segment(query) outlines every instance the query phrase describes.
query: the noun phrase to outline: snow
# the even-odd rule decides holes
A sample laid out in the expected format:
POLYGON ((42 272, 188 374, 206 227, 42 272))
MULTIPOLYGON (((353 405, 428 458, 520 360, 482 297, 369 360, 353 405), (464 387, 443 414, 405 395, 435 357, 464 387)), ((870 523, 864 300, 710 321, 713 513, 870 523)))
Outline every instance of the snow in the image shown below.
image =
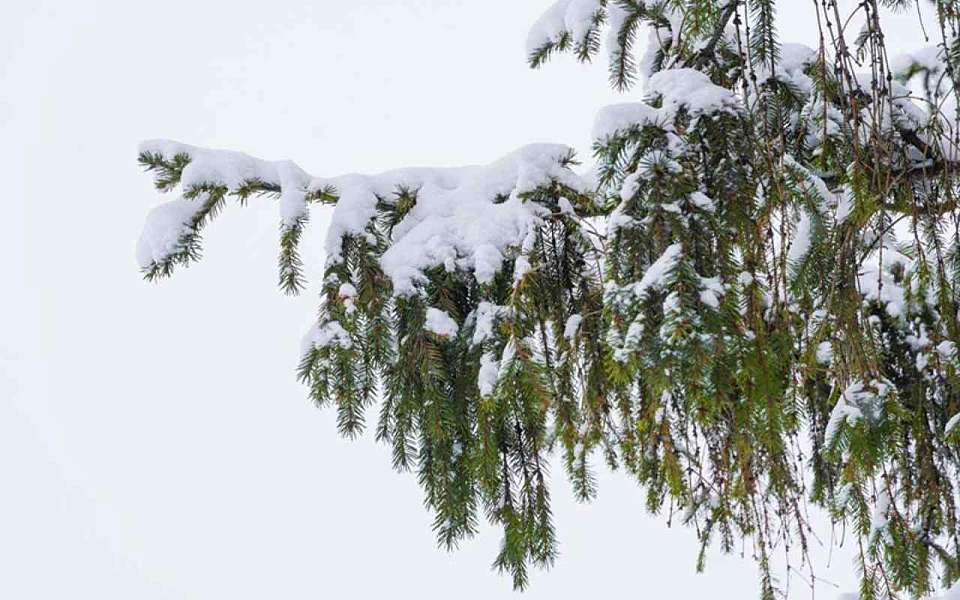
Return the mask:
POLYGON ((429 306, 426 311, 425 328, 429 331, 441 337, 454 337, 457 333, 459 328, 456 322, 444 311, 429 306))
POLYGON ((842 224, 853 210, 853 196, 852 191, 849 187, 845 187, 837 196, 837 203, 835 215, 835 224, 842 224))
POLYGON ((818 363, 822 365, 828 365, 832 362, 833 356, 833 352, 832 343, 829 341, 823 341, 818 344, 816 350, 816 358, 818 363))
POLYGON ((906 296, 905 291, 892 272, 896 268, 901 268, 907 271, 911 271, 914 261, 890 245, 885 245, 882 250, 882 265, 880 252, 875 252, 864 259, 858 279, 858 283, 861 293, 866 300, 875 300, 885 307, 888 314, 893 317, 900 318, 906 315, 906 296))
POLYGON ((338 290, 338 295, 340 298, 349 299, 355 298, 357 295, 357 290, 352 284, 348 283, 342 283, 338 290))
POLYGON ((717 112, 725 112, 736 113, 741 106, 738 98, 731 90, 715 85, 706 74, 694 69, 686 68, 660 70, 650 77, 646 89, 649 95, 662 97, 662 109, 672 115, 681 107, 686 108, 693 116, 717 112))
POLYGON ((855 381, 851 383, 844 389, 832 411, 825 432, 825 441, 828 446, 832 444, 841 426, 845 421, 852 426, 865 417, 870 422, 875 422, 881 417, 883 398, 889 393, 893 386, 889 381, 874 379, 867 385, 860 381, 855 381))
POLYGON ((941 357, 945 359, 952 359, 956 354, 956 344, 951 341, 946 340, 939 343, 936 348, 941 357))
POLYGON ((701 277, 701 285, 700 300, 706 305, 714 309, 719 308, 720 303, 719 298, 725 294, 725 288, 718 277, 701 277))
POLYGON ((336 345, 344 349, 348 349, 352 347, 352 341, 349 334, 340 324, 335 321, 328 321, 316 325, 311 328, 304 337, 302 348, 302 353, 305 354, 310 350, 314 348, 318 349, 336 345))
POLYGON ((716 295, 708 290, 702 290, 699 295, 701 302, 711 308, 715 309, 719 308, 719 300, 716 295))
POLYGON ((149 212, 143 229, 137 244, 136 255, 137 261, 141 268, 148 268, 154 263, 159 263, 183 249, 181 242, 182 236, 190 232, 189 223, 203 206, 205 196, 201 195, 193 200, 179 199, 158 205, 149 212))
POLYGON ((946 425, 944 432, 944 436, 950 435, 953 430, 960 424, 960 412, 951 418, 946 425))
POLYGON ((645 295, 649 289, 653 288, 664 287, 666 275, 674 268, 678 261, 682 251, 682 247, 680 243, 675 243, 666 248, 662 255, 647 269, 640 281, 633 285, 633 293, 638 297, 645 295))
MULTIPOLYGON (((342 238, 346 235, 364 235, 376 218, 378 198, 391 199, 400 188, 416 191, 416 204, 393 230, 393 242, 380 259, 382 269, 392 281, 395 295, 413 295, 425 278, 423 271, 439 265, 473 273, 479 283, 490 283, 503 264, 508 254, 520 244, 548 211, 544 206, 523 200, 523 194, 554 181, 582 193, 588 190, 587 183, 562 163, 572 151, 564 145, 532 144, 488 165, 440 169, 412 168, 373 175, 352 174, 330 178, 311 177, 289 161, 263 161, 238 152, 204 149, 168 141, 157 140, 143 143, 140 150, 172 158, 179 153, 191 156, 191 162, 183 169, 181 188, 213 182, 233 192, 246 182, 257 180, 281 186, 281 214, 284 225, 290 226, 306 213, 305 196, 310 192, 332 187, 338 197, 325 242, 328 263, 342 261, 342 238)), ((181 200, 157 208, 149 216, 136 253, 142 267, 173 254, 186 224, 200 204, 181 200)))
MULTIPOLYGON (((895 85, 895 104, 904 111, 924 141, 933 142, 938 145, 946 159, 956 161, 959 150, 952 134, 956 127, 957 100, 953 92, 953 86, 947 68, 943 46, 938 45, 923 48, 897 56, 891 60, 891 70, 905 85, 895 85), (928 105, 916 102, 905 96, 912 90, 916 97, 923 97, 930 93, 938 96, 935 114, 931 115, 928 105), (932 141, 926 133, 921 131, 930 121, 938 121, 947 134, 932 141), (907 76, 914 68, 924 72, 907 76)), ((947 44, 951 47, 956 43, 955 39, 947 44)))
POLYGON ((621 201, 626 202, 633 198, 638 191, 640 187, 639 183, 643 174, 641 171, 636 171, 627 175, 622 182, 619 194, 621 201))
POLYGON ((864 416, 862 410, 854 404, 852 404, 872 395, 866 391, 862 382, 854 382, 849 385, 840 396, 831 414, 824 434, 826 443, 830 445, 839 431, 840 426, 846 421, 852 426, 864 416))
POLYGON ((921 325, 919 333, 915 334, 912 333, 905 336, 905 340, 906 342, 914 352, 918 352, 930 346, 931 342, 925 328, 921 325))
POLYGON ((499 377, 500 363, 489 353, 484 353, 481 357, 478 378, 478 385, 481 397, 489 397, 493 392, 499 377))
MULTIPOLYGON (((812 190, 817 195, 821 209, 829 207, 837 206, 838 214, 840 210, 840 196, 836 193, 830 190, 823 179, 798 162, 791 154, 784 154, 783 159, 784 165, 789 167, 800 173, 805 180, 812 186, 812 190)), ((811 189, 806 189, 807 193, 811 189)), ((845 219, 846 214, 842 215, 845 219)))
MULTIPOLYGON (((776 65, 775 78, 797 88, 802 94, 809 95, 813 90, 813 80, 803 72, 805 68, 816 61, 819 53, 814 49, 802 44, 792 43, 783 43, 780 48, 780 55, 776 65)), ((765 65, 755 65, 757 81, 764 81, 774 76, 765 65)))
MULTIPOLYGON (((570 152, 566 146, 532 144, 488 166, 451 169, 401 171, 367 179, 367 191, 359 194, 354 186, 349 196, 342 194, 334 212, 327 240, 328 261, 340 258, 340 235, 360 233, 376 215, 377 196, 389 196, 399 184, 418 191, 416 205, 393 230, 393 245, 381 256, 381 266, 392 281, 396 295, 413 295, 425 278, 423 271, 435 266, 452 264, 462 271, 472 271, 480 284, 490 282, 503 266, 508 250, 518 247, 546 213, 545 207, 522 200, 521 195, 554 180, 579 191, 587 191, 584 182, 560 162, 570 152)), ((341 190, 337 178, 321 182, 341 190)))
POLYGON ((579 314, 573 314, 566 321, 564 329, 564 337, 568 340, 573 340, 579 330, 583 317, 579 314))
POLYGON ((513 361, 516 354, 516 347, 513 339, 511 338, 506 343, 502 352, 500 360, 498 362, 499 367, 496 376, 496 380, 498 380, 510 366, 513 361))
POLYGON ((888 489, 883 486, 878 494, 871 521, 871 529, 870 538, 885 529, 889 521, 889 512, 892 501, 888 489))
POLYGON ((604 142, 619 132, 635 127, 654 125, 670 131, 672 122, 680 108, 685 108, 691 115, 696 116, 718 112, 737 113, 740 109, 740 101, 732 91, 714 84, 705 73, 689 68, 662 70, 650 76, 646 88, 649 96, 662 98, 661 108, 656 108, 645 102, 633 102, 613 104, 602 108, 596 115, 592 130, 593 139, 604 142))
POLYGON ((891 59, 890 68, 895 74, 900 75, 906 72, 914 66, 936 73, 944 69, 945 65, 942 48, 938 46, 929 46, 918 50, 898 55, 891 59))
POLYGON ((532 268, 529 261, 525 256, 521 255, 516 258, 514 268, 513 281, 516 286, 532 268))
POLYGON ((338 297, 343 300, 347 313, 351 314, 355 312, 355 299, 357 295, 357 290, 351 283, 342 283, 338 290, 338 297))
POLYGON ((690 201, 699 209, 709 212, 713 212, 715 209, 715 203, 713 199, 701 192, 697 191, 690 195, 690 201))
POLYGON ((634 349, 639 346, 644 330, 643 324, 641 320, 634 320, 629 326, 624 339, 623 348, 618 348, 615 352, 615 359, 620 362, 624 362, 628 359, 628 354, 627 350, 634 349))
MULTIPOLYGON (((181 173, 180 188, 185 192, 198 185, 211 184, 225 187, 228 192, 234 192, 247 182, 258 181, 278 186, 281 190, 279 206, 282 225, 292 227, 306 216, 306 190, 311 177, 289 160, 266 161, 235 151, 206 149, 167 140, 150 140, 139 144, 139 154, 154 154, 171 161, 176 155, 186 155, 191 159, 181 173)), ((205 196, 201 194, 192 200, 180 199, 156 206, 147 217, 137 248, 137 261, 143 269, 168 258, 183 249, 178 240, 190 230, 186 225, 202 206, 205 196)))
POLYGON ((811 246, 811 238, 812 220, 808 212, 804 210, 801 214, 796 226, 795 236, 789 249, 788 254, 788 259, 790 263, 796 265, 802 261, 809 251, 811 246))
POLYGON ((640 30, 637 35, 637 39, 641 38, 643 29, 647 30, 646 42, 644 50, 636 61, 638 79, 641 85, 645 86, 651 75, 656 71, 658 55, 668 44, 673 44, 675 36, 673 28, 659 27, 652 23, 642 23, 640 30), (667 29, 665 35, 663 29, 667 29))
POLYGON ((472 341, 473 345, 479 345, 494 335, 495 320, 506 308, 486 301, 481 301, 476 310, 474 333, 472 341))
POLYGON ((599 0, 559 0, 549 7, 534 24, 529 31, 526 47, 528 55, 532 55, 544 46, 553 43, 558 43, 565 33, 569 33, 575 45, 582 45, 593 25, 594 15, 601 11, 603 3, 599 0))
MULTIPOLYGON (((681 41, 681 36, 685 19, 684 10, 663 1, 659 4, 658 9, 665 22, 657 21, 641 21, 637 26, 636 40, 641 40, 645 29, 647 34, 645 48, 636 48, 635 53, 640 56, 636 61, 636 73, 641 84, 645 87, 656 67, 657 55, 668 48, 676 48, 681 41)), ((622 25, 612 29, 609 36, 608 43, 611 48, 611 60, 614 56, 613 50, 617 43, 617 35, 621 29, 622 25)), ((617 16, 617 24, 622 24, 626 16, 626 12, 617 16)), ((724 33, 725 37, 736 30, 729 26, 724 33)))
POLYGON ((619 57, 620 49, 618 42, 618 37, 620 32, 629 18, 629 14, 626 9, 616 2, 608 2, 607 8, 606 21, 609 28, 606 41, 606 47, 609 60, 611 64, 617 61, 619 57))
POLYGON ((620 132, 636 126, 641 127, 650 124, 660 124, 665 123, 664 115, 657 109, 652 107, 645 103, 635 102, 629 102, 610 105, 602 108, 596 115, 592 130, 592 138, 602 142, 620 132))
POLYGON ((246 182, 258 180, 281 187, 280 209, 282 221, 287 226, 293 225, 306 214, 306 189, 311 177, 290 160, 270 161, 258 159, 237 151, 208 149, 192 146, 169 140, 155 139, 141 143, 138 152, 159 155, 168 160, 179 154, 187 155, 192 160, 182 171, 180 185, 184 191, 196 185, 210 183, 224 186, 232 193, 246 182))
POLYGON ((780 45, 780 55, 777 64, 777 68, 787 71, 794 71, 805 67, 816 62, 818 55, 817 50, 803 44, 795 43, 784 43, 780 45))

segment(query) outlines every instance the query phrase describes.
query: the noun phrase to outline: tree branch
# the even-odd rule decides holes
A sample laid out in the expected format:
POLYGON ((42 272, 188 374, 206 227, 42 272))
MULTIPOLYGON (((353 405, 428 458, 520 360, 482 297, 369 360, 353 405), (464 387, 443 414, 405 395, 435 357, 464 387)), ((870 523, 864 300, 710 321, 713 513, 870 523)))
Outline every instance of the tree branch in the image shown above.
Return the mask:
POLYGON ((701 67, 709 60, 721 38, 726 27, 735 12, 741 0, 730 0, 722 9, 717 27, 703 48, 698 53, 690 66, 696 68, 701 67))

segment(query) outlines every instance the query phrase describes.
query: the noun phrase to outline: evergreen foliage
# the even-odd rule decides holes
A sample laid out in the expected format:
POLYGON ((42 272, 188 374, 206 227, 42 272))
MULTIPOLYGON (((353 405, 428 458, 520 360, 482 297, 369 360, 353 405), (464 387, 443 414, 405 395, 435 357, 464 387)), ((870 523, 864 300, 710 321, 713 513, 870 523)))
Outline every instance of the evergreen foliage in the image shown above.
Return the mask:
POLYGON ((532 146, 488 167, 400 172, 368 177, 312 178, 292 165, 166 142, 146 143, 139 158, 162 192, 180 189, 182 197, 152 212, 139 252, 147 279, 161 278, 199 258, 201 231, 231 197, 275 196, 282 204, 280 287, 293 294, 305 287, 297 249, 311 204, 335 205, 318 325, 307 335, 299 375, 316 403, 336 410, 341 433, 355 438, 375 419, 375 438, 391 446, 394 466, 418 475, 440 544, 448 550, 475 533, 482 517, 502 527, 503 539, 494 565, 523 589, 530 567, 552 565, 558 550, 550 503, 548 464, 562 465, 581 501, 597 494, 592 468, 596 458, 635 477, 645 492, 647 508, 694 527, 701 542, 700 569, 711 544, 730 553, 745 540, 762 569, 762 598, 776 597, 771 561, 775 551, 808 559, 810 504, 824 509, 858 542, 862 599, 923 595, 960 578, 960 527, 956 502, 960 472, 960 231, 956 68, 960 67, 960 8, 953 0, 934 0, 937 24, 926 24, 934 46, 898 60, 888 56, 882 26, 885 11, 916 9, 916 0, 862 0, 848 16, 831 0, 810 2, 821 29, 819 49, 781 42, 775 24, 776 0, 559 0, 530 32, 529 63, 538 68, 559 52, 594 61, 606 41, 611 84, 619 90, 643 90, 645 101, 605 108, 594 129, 595 178, 576 175, 573 153, 560 146, 532 146), (456 202, 478 212, 464 219, 456 202), (469 221, 490 220, 495 230, 469 221))

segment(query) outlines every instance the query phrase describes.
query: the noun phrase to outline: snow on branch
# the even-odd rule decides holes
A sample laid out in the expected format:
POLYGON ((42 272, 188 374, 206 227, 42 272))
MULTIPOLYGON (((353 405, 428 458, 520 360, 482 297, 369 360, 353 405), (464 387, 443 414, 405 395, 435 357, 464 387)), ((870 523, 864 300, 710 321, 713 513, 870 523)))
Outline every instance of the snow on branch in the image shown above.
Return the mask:
POLYGON ((531 65, 538 66, 555 50, 565 50, 571 47, 582 57, 586 57, 594 51, 598 42, 596 36, 597 30, 603 19, 605 2, 601 0, 558 0, 535 22, 529 33, 527 41, 527 52, 531 65))
POLYGON ((526 198, 538 189, 555 185, 576 195, 588 192, 588 184, 570 169, 573 152, 566 146, 543 144, 526 146, 488 165, 453 168, 409 168, 376 175, 352 174, 328 178, 311 176, 291 161, 264 161, 239 152, 207 149, 165 140, 153 140, 140 145, 140 162, 155 173, 158 190, 169 191, 179 186, 181 197, 156 207, 149 215, 137 247, 137 260, 149 278, 170 274, 175 264, 186 264, 199 257, 199 231, 221 208, 226 195, 235 196, 242 202, 252 195, 269 195, 279 199, 282 232, 299 232, 307 217, 307 204, 316 201, 335 205, 325 244, 329 262, 340 261, 343 236, 366 236, 384 208, 396 209, 397 198, 410 193, 415 200, 391 228, 391 241, 380 262, 398 294, 411 294, 424 279, 423 271, 436 266, 473 272, 480 283, 488 283, 500 269, 508 250, 519 246, 529 230, 549 209, 526 198))

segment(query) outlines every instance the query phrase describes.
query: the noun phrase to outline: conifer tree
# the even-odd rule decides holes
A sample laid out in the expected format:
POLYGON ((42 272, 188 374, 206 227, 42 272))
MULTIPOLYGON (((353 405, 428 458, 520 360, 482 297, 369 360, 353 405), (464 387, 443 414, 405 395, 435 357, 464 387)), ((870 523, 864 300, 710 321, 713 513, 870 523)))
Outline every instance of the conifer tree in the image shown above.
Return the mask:
POLYGON ((560 52, 608 63, 611 84, 634 101, 601 109, 594 126, 594 169, 582 169, 570 148, 552 145, 527 146, 488 166, 405 170, 370 176, 313 177, 295 165, 165 141, 145 142, 138 157, 161 191, 180 195, 151 212, 137 250, 146 279, 160 279, 200 258, 200 233, 227 203, 264 195, 280 200, 279 287, 294 294, 306 287, 298 247, 310 210, 333 210, 318 319, 304 340, 299 375, 316 403, 336 411, 340 433, 353 438, 370 426, 391 449, 395 468, 417 473, 440 545, 449 549, 473 535, 484 518, 503 529, 495 565, 523 589, 530 567, 553 564, 558 542, 551 513, 548 463, 563 467, 581 501, 597 494, 593 470, 600 461, 637 479, 651 512, 673 515, 699 534, 701 570, 710 547, 731 551, 745 543, 760 565, 762 598, 776 597, 771 561, 777 551, 805 561, 812 532, 808 506, 825 510, 859 547, 860 598, 919 597, 960 578, 960 527, 957 504, 960 475, 960 223, 960 132, 955 74, 960 66, 960 5, 954 0, 862 0, 843 12, 835 0, 810 1, 819 28, 818 48, 782 42, 775 25, 776 0, 559 0, 534 24, 528 43, 530 66, 539 67, 560 52), (882 23, 889 11, 917 10, 919 1, 933 7, 935 22, 917 23, 917 36, 930 46, 903 57, 889 57, 882 23))

